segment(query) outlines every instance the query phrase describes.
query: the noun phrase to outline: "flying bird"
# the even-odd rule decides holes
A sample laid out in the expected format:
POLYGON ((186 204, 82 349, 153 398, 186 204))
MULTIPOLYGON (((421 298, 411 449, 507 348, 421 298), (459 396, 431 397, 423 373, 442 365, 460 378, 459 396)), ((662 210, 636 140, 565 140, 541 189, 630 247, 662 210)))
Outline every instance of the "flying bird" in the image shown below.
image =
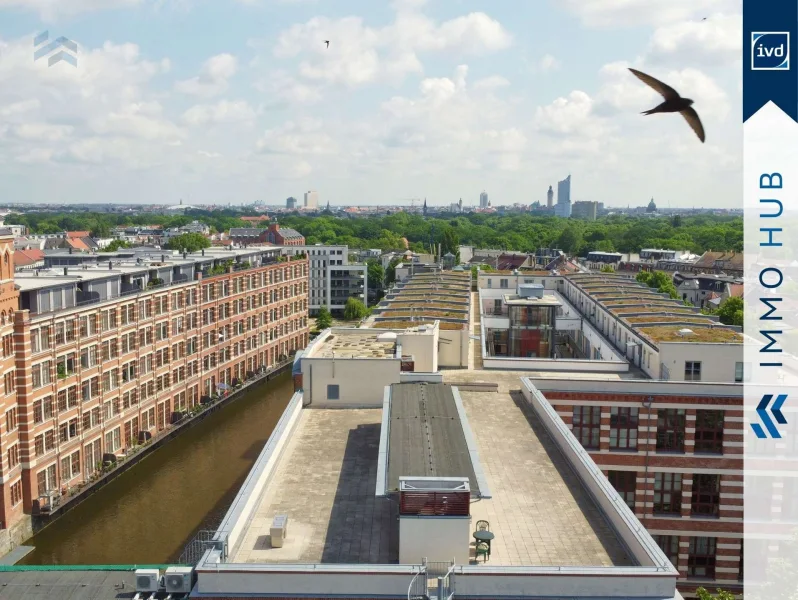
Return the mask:
POLYGON ((325 43, 327 48, 328 48, 330 43, 329 40, 325 40, 324 43, 325 43))
POLYGON ((697 113, 692 107, 694 102, 690 99, 681 97, 677 91, 664 83, 646 74, 634 69, 628 68, 632 73, 642 81, 661 95, 666 100, 654 108, 640 114, 648 115, 658 113, 667 113, 678 112, 682 115, 698 137, 702 143, 705 142, 705 134, 703 126, 697 113))

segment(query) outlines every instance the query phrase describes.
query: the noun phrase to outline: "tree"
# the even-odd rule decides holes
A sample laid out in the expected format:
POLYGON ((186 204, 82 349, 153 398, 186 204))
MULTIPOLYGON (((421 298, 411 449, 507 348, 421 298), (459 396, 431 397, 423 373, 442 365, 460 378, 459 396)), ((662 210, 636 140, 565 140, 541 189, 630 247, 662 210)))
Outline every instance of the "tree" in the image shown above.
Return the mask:
POLYGON ((613 273, 614 271, 613 267, 611 265, 607 264, 601 267, 600 272, 607 273, 613 273))
POLYGON ((196 252, 211 246, 211 242, 206 237, 199 233, 186 233, 177 236, 169 240, 166 247, 173 250, 192 252, 196 252))
POLYGON ((332 323, 332 316, 329 310, 326 305, 322 305, 316 317, 316 329, 323 330, 331 327, 332 323))
POLYGON ((442 254, 450 253, 454 255, 456 260, 456 264, 459 264, 459 248, 460 242, 458 233, 451 227, 444 230, 443 238, 441 246, 441 250, 442 254))
POLYGON ((367 273, 368 287, 372 289, 380 289, 383 285, 385 277, 385 270, 379 260, 375 259, 369 259, 367 262, 368 269, 367 273))
POLYGON ((103 252, 114 252, 118 250, 118 249, 129 248, 131 247, 129 243, 122 240, 116 239, 111 242, 105 248, 100 251, 103 252))
POLYGON ((573 254, 577 252, 582 242, 582 238, 581 233, 572 225, 568 225, 561 233, 556 242, 558 247, 568 254, 573 254))
POLYGON ((401 259, 397 257, 391 260, 388 267, 385 271, 385 281, 386 285, 391 285, 395 282, 396 278, 396 266, 401 263, 401 259))
POLYGON ((367 316, 369 312, 367 308, 361 300, 351 297, 347 301, 344 310, 344 319, 351 321, 357 321, 367 316))
POLYGON ((90 231, 90 236, 95 239, 102 238, 106 238, 111 237, 111 229, 107 223, 100 221, 98 221, 92 228, 90 231))
POLYGON ((722 303, 715 313, 723 324, 731 325, 742 326, 744 319, 744 301, 738 297, 729 297, 722 303))
POLYGON ((667 293, 670 297, 674 299, 678 297, 678 292, 670 277, 665 272, 659 271, 653 272, 641 271, 636 276, 636 281, 644 284, 651 288, 657 289, 658 292, 663 293, 667 293))
POLYGON ((704 588, 700 586, 696 591, 699 600, 735 600, 735 596, 730 592, 719 589, 716 589, 717 593, 713 595, 704 588))

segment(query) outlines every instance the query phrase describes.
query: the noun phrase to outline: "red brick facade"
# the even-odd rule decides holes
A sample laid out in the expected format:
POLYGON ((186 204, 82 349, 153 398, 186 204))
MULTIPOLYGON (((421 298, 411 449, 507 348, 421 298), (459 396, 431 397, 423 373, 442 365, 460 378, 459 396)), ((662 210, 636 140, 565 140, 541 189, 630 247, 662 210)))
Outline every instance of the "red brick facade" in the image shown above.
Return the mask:
POLYGON ((740 567, 743 531, 743 395, 732 397, 665 395, 652 396, 650 409, 643 394, 621 394, 613 392, 571 392, 546 390, 544 383, 540 389, 611 481, 625 481, 626 491, 635 498, 632 503, 635 514, 668 554, 674 557, 680 574, 678 588, 685 597, 692 597, 699 585, 713 591, 719 587, 739 594, 742 590, 740 567), (696 451, 696 424, 699 417, 704 424, 706 416, 714 413, 698 413, 707 410, 721 410, 723 416, 720 439, 702 429, 703 439, 709 438, 715 447, 708 452, 706 441, 702 451, 696 451), (621 448, 626 434, 618 413, 612 415, 612 408, 621 409, 631 408, 637 410, 636 444, 634 448, 621 448), (593 413, 580 410, 574 427, 575 407, 598 407, 600 411, 599 442, 596 448, 593 413), (700 476, 704 483, 718 484, 717 489, 692 492, 700 476), (680 481, 672 496, 678 496, 675 506, 668 506, 666 491, 674 486, 674 480, 680 481), (684 441, 671 450, 658 449, 657 439, 663 446, 675 438, 684 441), (664 425, 669 414, 677 421, 673 433, 664 425), (699 576, 705 566, 714 569, 714 575, 699 576), (676 412, 659 414, 660 408, 676 412), (632 471, 634 476, 618 474, 632 471), (660 536, 673 536, 677 539, 666 539, 660 536), (715 509, 717 514, 704 514, 715 509))
POLYGON ((65 493, 91 478, 106 453, 121 455, 138 443, 140 432, 148 431, 153 435, 171 427, 173 412, 190 410, 218 389, 216 384, 243 380, 263 367, 271 367, 308 343, 307 305, 308 261, 299 259, 251 268, 146 291, 86 306, 33 315, 15 308, 13 293, 2 292, 0 318, 6 316, 0 329, 3 339, 13 334, 14 353, 0 362, 3 372, 15 372, 16 393, 3 394, 4 411, 16 410, 17 430, 7 428, 8 415, 0 423, 3 471, 2 508, 3 527, 9 527, 32 511, 35 501, 46 492, 65 493), (18 442, 18 465, 10 466, 10 451, 18 442), (18 481, 21 498, 11 498, 18 481), (6 315, 13 308, 13 324, 6 315))

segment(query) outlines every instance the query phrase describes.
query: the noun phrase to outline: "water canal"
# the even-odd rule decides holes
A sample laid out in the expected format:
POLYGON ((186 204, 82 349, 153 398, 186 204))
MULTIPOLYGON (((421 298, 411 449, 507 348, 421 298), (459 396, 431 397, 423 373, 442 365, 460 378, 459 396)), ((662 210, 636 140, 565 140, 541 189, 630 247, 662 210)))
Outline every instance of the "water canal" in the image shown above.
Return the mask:
POLYGON ((238 399, 187 430, 41 531, 25 544, 36 547, 20 564, 149 564, 175 562, 185 546, 197 530, 216 528, 294 393, 291 375, 287 373, 249 389, 238 399))

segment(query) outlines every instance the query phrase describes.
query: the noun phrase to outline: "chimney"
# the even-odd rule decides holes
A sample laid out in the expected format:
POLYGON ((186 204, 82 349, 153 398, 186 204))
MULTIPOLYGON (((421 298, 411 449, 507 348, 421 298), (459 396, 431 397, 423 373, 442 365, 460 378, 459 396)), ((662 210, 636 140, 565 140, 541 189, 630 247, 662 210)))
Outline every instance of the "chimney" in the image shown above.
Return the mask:
POLYGON ((109 260, 108 265, 109 270, 112 270, 112 262, 113 261, 109 260))
POLYGON ((183 258, 186 259, 187 259, 188 253, 189 252, 185 251, 183 253, 183 258))
POLYGON ((68 267, 64 267, 63 272, 64 276, 68 276, 68 267))
POLYGON ((69 246, 69 254, 72 254, 73 252, 73 247, 71 246, 69 246))
POLYGON ((203 248, 201 252, 202 252, 202 256, 205 256, 205 249, 203 248))
POLYGON ((166 262, 166 256, 167 255, 163 254, 161 256, 161 262, 166 262))

